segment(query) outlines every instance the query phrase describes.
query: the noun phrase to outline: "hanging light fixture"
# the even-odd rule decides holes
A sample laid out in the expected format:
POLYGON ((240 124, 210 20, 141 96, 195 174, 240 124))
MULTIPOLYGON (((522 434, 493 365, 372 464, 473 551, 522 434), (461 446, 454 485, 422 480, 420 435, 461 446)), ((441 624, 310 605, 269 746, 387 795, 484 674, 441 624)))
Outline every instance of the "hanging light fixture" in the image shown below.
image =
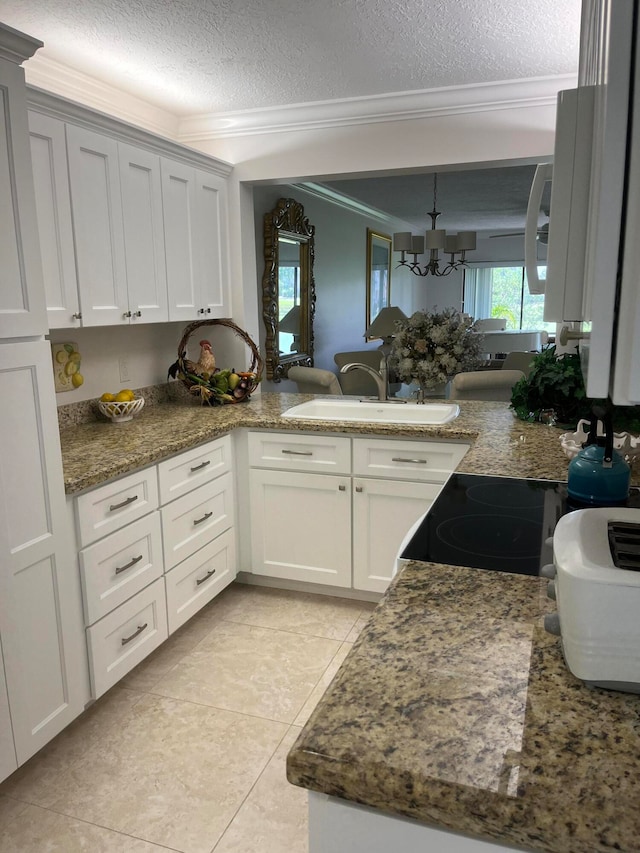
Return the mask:
POLYGON ((434 174, 433 208, 429 215, 432 221, 431 229, 426 231, 425 235, 414 235, 410 232, 399 232, 393 234, 393 250, 401 252, 401 259, 398 266, 408 266, 414 274, 422 276, 430 275, 439 276, 444 276, 461 267, 466 266, 465 253, 476 249, 476 231, 461 231, 456 234, 447 235, 446 230, 437 228, 437 219, 442 213, 436 209, 437 197, 437 174, 434 174), (424 254, 426 242, 426 249, 430 251, 430 260, 422 267, 418 262, 418 255, 424 254), (443 250, 445 254, 449 254, 450 259, 441 270, 438 251, 443 250), (413 262, 406 259, 406 253, 413 255, 413 262))

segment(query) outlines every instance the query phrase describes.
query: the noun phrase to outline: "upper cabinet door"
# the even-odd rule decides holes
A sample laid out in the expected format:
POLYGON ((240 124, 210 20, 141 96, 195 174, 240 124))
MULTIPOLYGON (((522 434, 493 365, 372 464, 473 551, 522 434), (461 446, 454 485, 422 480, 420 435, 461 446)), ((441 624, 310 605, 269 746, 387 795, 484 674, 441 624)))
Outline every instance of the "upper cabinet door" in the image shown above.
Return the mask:
POLYGON ((194 230, 197 280, 203 308, 207 317, 221 318, 229 315, 229 303, 228 238, 227 187, 225 178, 198 170, 196 174, 196 226, 194 230))
POLYGON ((0 60, 0 199, 0 266, 1 270, 0 303, 0 338, 44 335, 47 330, 44 289, 37 226, 27 120, 27 110, 23 69, 13 62, 0 60))
POLYGON ((128 299, 132 322, 166 322, 168 318, 167 286, 160 165, 159 156, 129 145, 119 144, 120 174, 128 287, 128 299))
POLYGON ((75 233, 78 280, 83 326, 123 324, 129 321, 124 237, 117 142, 109 137, 72 125, 67 125, 67 143, 73 219, 75 233))
POLYGON ((65 127, 63 122, 50 116, 30 111, 28 115, 38 227, 40 239, 46 303, 49 328, 64 328, 80 326, 78 291, 76 272, 66 150, 65 127))
POLYGON ((166 262, 170 321, 193 320, 202 315, 204 307, 201 303, 197 277, 197 261, 194 253, 196 220, 195 199, 195 170, 180 163, 163 158, 161 162, 166 262))

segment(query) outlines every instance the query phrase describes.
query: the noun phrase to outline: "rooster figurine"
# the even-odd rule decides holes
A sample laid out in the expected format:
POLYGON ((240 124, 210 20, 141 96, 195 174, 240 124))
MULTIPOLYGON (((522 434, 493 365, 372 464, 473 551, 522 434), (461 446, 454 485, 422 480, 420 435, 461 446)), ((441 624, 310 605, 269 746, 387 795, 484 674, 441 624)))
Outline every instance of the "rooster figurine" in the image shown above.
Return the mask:
POLYGON ((182 353, 180 359, 170 366, 168 371, 168 375, 175 379, 177 375, 180 371, 200 377, 206 381, 215 373, 216 361, 211 349, 211 343, 207 340, 201 340, 200 345, 201 349, 198 361, 194 362, 186 358, 186 352, 182 353))

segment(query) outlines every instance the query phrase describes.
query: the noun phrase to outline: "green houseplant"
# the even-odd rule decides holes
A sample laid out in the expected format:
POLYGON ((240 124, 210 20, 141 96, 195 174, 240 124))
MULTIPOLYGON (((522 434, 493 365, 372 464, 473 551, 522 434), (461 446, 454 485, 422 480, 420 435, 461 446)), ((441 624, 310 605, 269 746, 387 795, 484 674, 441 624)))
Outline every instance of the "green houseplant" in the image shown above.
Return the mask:
MULTIPOLYGON (((511 406, 518 418, 532 422, 540 420, 540 413, 545 410, 553 410, 557 426, 573 428, 580 419, 589 417, 593 405, 597 403, 603 405, 605 401, 591 399, 587 397, 578 353, 563 353, 557 356, 555 346, 549 346, 533 358, 531 370, 528 377, 524 377, 515 384, 512 391, 511 406)), ((640 407, 619 407, 613 406, 612 411, 614 429, 621 431, 625 430, 636 434, 640 433, 640 407)))

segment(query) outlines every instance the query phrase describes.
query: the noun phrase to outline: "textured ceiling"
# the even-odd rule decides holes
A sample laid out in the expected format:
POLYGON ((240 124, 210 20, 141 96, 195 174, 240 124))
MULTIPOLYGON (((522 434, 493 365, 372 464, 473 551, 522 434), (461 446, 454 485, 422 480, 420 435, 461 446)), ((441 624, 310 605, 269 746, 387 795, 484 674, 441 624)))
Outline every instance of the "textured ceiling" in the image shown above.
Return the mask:
POLYGON ((1 0, 0 19, 46 42, 43 55, 129 92, 175 114, 188 115, 357 97, 493 81, 576 73, 581 0, 331 0, 1 0))

